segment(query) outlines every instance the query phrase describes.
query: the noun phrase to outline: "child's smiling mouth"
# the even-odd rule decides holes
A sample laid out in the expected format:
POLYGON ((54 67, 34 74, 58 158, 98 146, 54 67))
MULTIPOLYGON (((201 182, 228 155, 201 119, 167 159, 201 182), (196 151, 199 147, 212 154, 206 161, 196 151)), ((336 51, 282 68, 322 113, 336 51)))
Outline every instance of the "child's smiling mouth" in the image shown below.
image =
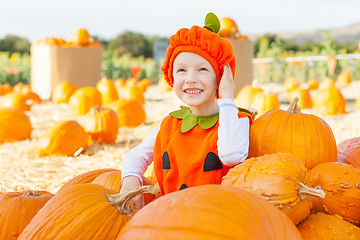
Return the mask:
POLYGON ((184 92, 188 94, 198 94, 204 91, 200 89, 195 88, 197 89, 192 89, 194 88, 190 89, 185 89, 184 92))

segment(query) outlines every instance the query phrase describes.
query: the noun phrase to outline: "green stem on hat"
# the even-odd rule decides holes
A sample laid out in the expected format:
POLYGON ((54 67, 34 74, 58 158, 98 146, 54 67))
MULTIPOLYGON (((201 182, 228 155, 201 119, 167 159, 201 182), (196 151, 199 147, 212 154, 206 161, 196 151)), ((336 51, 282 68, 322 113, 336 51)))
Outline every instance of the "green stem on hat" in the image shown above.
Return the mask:
POLYGON ((210 13, 207 14, 205 18, 205 25, 204 27, 210 30, 211 30, 216 33, 220 30, 220 22, 218 18, 215 14, 210 12, 210 13))

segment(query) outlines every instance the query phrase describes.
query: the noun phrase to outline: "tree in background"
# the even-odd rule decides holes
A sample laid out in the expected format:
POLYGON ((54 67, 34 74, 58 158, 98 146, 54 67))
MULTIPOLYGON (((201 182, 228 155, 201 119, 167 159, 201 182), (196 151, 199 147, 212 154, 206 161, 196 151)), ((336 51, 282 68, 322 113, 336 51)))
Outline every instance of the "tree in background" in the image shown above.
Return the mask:
POLYGON ((17 53, 30 53, 30 43, 27 39, 12 35, 8 35, 4 37, 6 38, 0 39, 0 51, 5 51, 10 53, 11 54, 16 52, 17 53))
POLYGON ((142 56, 147 57, 152 57, 152 47, 149 41, 143 34, 139 33, 134 33, 130 31, 125 31, 114 39, 110 41, 108 46, 109 50, 116 50, 114 51, 121 55, 125 54, 136 57, 142 56))

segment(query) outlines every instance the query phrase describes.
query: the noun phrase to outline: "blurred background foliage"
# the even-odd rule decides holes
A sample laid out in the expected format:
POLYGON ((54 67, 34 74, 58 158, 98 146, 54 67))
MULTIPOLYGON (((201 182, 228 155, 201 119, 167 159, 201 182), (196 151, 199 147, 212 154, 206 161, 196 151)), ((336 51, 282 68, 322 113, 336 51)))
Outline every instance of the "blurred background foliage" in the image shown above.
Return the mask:
MULTIPOLYGON (((287 57, 325 56, 327 55, 350 54, 359 54, 357 43, 350 43, 338 44, 330 33, 324 33, 322 42, 317 42, 307 41, 301 44, 297 44, 294 40, 289 40, 281 39, 275 35, 268 34, 259 38, 254 41, 254 58, 272 58, 271 62, 266 64, 266 70, 260 71, 260 64, 254 63, 254 78, 261 82, 282 82, 289 77, 297 77, 303 82, 310 78, 316 78, 321 81, 325 77, 329 76, 335 78, 341 71, 348 71, 354 80, 360 80, 360 59, 343 59, 339 60, 334 74, 330 74, 328 68, 326 61, 302 61, 295 63, 286 61, 287 57)), ((154 54, 154 43, 158 40, 168 40, 168 38, 153 36, 147 36, 142 34, 129 31, 125 31, 113 39, 108 40, 93 36, 93 38, 101 42, 104 48, 103 65, 103 76, 112 79, 122 78, 126 79, 132 76, 130 68, 135 65, 141 67, 140 79, 147 78, 156 83, 163 73, 160 70, 161 62, 157 62, 152 58, 154 54)), ((0 40, 0 83, 8 82, 13 85, 18 82, 28 83, 30 80, 30 48, 31 44, 29 40, 13 35, 8 35, 0 40)))

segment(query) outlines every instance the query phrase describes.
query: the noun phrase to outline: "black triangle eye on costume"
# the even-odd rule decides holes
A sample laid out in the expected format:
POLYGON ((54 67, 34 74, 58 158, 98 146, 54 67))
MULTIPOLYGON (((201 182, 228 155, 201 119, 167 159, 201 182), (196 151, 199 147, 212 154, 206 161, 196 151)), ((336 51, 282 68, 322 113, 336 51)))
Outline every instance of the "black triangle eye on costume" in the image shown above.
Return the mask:
POLYGON ((162 157, 162 169, 171 169, 170 164, 169 156, 167 152, 164 152, 163 156, 162 157))
POLYGON ((219 158, 215 153, 211 152, 209 152, 205 158, 204 167, 203 171, 205 172, 209 171, 218 170, 223 168, 223 166, 219 158))

